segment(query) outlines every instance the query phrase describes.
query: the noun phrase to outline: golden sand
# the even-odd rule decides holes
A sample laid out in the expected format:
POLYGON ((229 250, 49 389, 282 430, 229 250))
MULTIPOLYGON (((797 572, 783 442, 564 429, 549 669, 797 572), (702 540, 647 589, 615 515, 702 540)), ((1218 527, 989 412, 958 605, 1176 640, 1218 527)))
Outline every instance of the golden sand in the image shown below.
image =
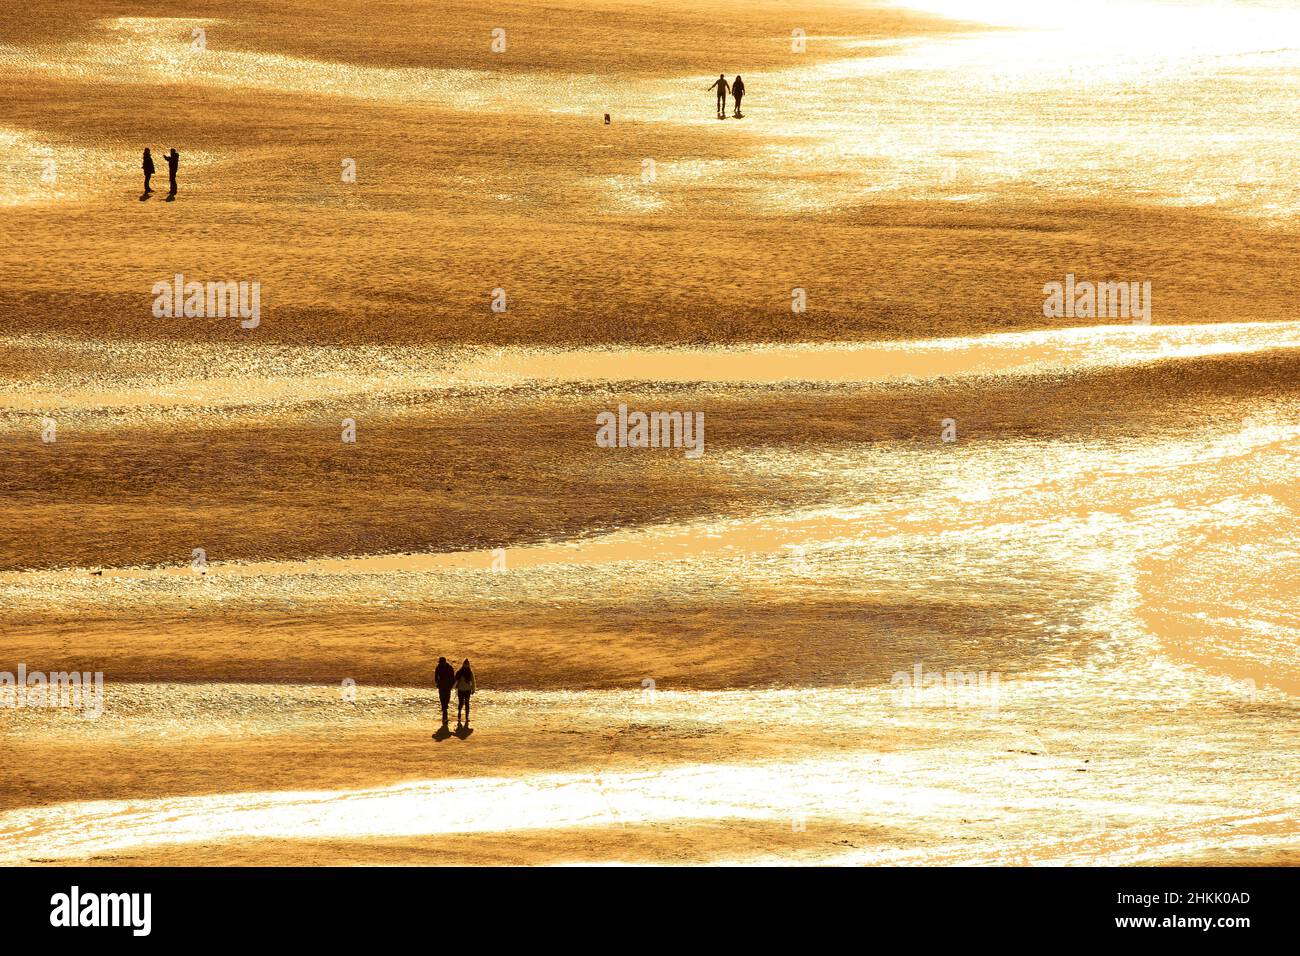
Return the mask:
POLYGON ((1300 171, 1292 119, 1300 14, 1265 3, 764 2, 746 6, 622 0, 513 4, 393 2, 378 17, 338 0, 292 6, 160 1, 144 16, 104 0, 54 0, 0 27, 0 348, 0 671, 103 671, 105 712, 0 707, 0 864, 357 863, 1294 864, 1297 860, 1297 409, 1296 232, 1300 171), (619 407, 704 413, 704 451, 597 447, 596 415, 619 407), (181 273, 190 281, 260 282, 261 321, 153 314, 154 287, 181 273), (1151 283, 1151 319, 1044 314, 1045 285, 1066 279, 1151 283), (474 733, 438 737, 431 669, 440 655, 475 662, 474 733), (720 69, 746 76, 745 119, 718 122, 706 87, 720 69), (164 171, 149 202, 138 202, 143 145, 164 171), (162 202, 168 147, 182 152, 177 201, 162 202))

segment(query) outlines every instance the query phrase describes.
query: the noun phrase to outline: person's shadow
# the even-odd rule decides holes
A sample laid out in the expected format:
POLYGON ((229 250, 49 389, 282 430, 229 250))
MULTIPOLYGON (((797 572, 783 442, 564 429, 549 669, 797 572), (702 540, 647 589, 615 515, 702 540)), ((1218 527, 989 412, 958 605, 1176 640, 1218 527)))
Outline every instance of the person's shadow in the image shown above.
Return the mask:
POLYGON ((450 738, 452 734, 446 724, 442 724, 436 732, 432 735, 433 739, 440 742, 450 738))
POLYGON ((468 738, 474 731, 467 725, 458 725, 455 731, 455 734, 459 739, 464 740, 468 738))

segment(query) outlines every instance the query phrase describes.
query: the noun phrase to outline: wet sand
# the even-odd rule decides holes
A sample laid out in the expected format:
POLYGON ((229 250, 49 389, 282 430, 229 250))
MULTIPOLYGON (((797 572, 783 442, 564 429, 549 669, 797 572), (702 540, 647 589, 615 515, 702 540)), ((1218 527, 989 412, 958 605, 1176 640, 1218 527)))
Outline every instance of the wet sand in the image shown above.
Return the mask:
POLYGON ((117 752, 118 741, 132 737, 129 762, 114 761, 77 802, 9 812, 5 863, 249 863, 270 858, 292 863, 549 863, 583 859, 633 862, 909 864, 1169 863, 1212 844, 1217 860, 1256 864, 1287 861, 1284 840, 1295 828, 1297 807, 1272 789, 1279 765, 1227 756, 1207 764, 1196 748, 1210 741, 1225 755, 1251 753, 1252 730, 1279 715, 1207 682, 1176 705, 1140 686, 1111 681, 1101 701, 1067 680, 1010 687, 999 706, 958 727, 924 707, 900 707, 874 691, 823 691, 811 721, 799 692, 484 694, 491 716, 468 738, 429 739, 427 715, 435 699, 427 692, 364 691, 355 703, 342 702, 336 689, 120 687, 120 715, 102 720, 79 744, 29 734, 19 754, 46 759, 47 773, 33 776, 34 795, 77 777, 66 770, 117 752), (212 791, 213 778, 239 778, 242 792, 212 791), (268 706, 279 712, 278 730, 270 733, 261 720, 268 706), (1240 807, 1243 796, 1269 811, 1240 807), (356 788, 361 775, 378 785, 356 788))
POLYGON ((937 0, 911 10, 844 3, 746 8, 627 3, 512 5, 386 3, 380 17, 328 0, 260 7, 167 0, 146 19, 115 3, 60 0, 0 29, 0 232, 22 238, 0 247, 0 669, 103 671, 104 714, 0 706, 0 736, 14 760, 0 779, 0 864, 445 864, 578 863, 1294 865, 1297 861, 1296 465, 1300 450, 1293 213, 1300 205, 1288 86, 1295 17, 1247 3, 1206 32, 1207 7, 1155 5, 1106 5, 1089 23, 937 0), (153 316, 152 287, 175 275, 262 283, 263 321, 153 316), (596 414, 619 407, 704 412, 704 451, 597 447, 596 414), (1043 285, 1066 277, 1152 282, 1152 321, 1043 316, 1043 285), (474 734, 438 740, 431 672, 438 655, 475 661, 474 734), (179 200, 137 202, 139 148, 182 151, 179 200), (744 121, 717 122, 705 85, 743 66, 750 92, 744 121), (927 674, 983 676, 977 690, 900 690, 917 665, 927 674), (1084 75, 1058 54, 1086 38, 1101 59, 1084 75), (1157 49, 1112 25, 1156 18, 1157 49), (490 29, 505 25, 509 52, 489 52, 490 29), (207 29, 208 50, 190 55, 193 27, 207 29), (810 37, 805 54, 789 51, 793 26, 810 37))

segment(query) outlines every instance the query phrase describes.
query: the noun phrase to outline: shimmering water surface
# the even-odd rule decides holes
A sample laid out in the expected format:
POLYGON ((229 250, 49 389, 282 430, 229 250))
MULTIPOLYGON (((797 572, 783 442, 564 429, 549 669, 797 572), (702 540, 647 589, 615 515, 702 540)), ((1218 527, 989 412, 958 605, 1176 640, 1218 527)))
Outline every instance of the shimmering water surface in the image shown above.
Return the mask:
POLYGON ((1300 12, 1267 3, 761 3, 751 9, 609 2, 514 6, 507 54, 491 54, 481 5, 396 2, 381 23, 337 0, 221 11, 165 0, 147 18, 110 1, 60 0, 0 28, 0 613, 6 668, 103 670, 105 714, 0 708, 0 733, 15 756, 0 779, 0 862, 228 862, 1295 863, 1297 850, 1297 382, 1294 225, 1300 173, 1293 122, 1300 12), (176 275, 261 282, 263 321, 153 316, 152 288, 176 275), (704 412, 704 452, 596 447, 596 414, 619 407, 704 412), (1043 285, 1065 278, 1152 283, 1152 320, 1043 317, 1043 285), (474 660, 480 684, 473 737, 435 741, 430 678, 438 654, 474 660), (182 151, 179 200, 137 202, 139 150, 182 151), (746 118, 718 122, 705 86, 720 69, 746 75, 746 118), (901 690, 917 669, 982 677, 976 690, 901 690), (435 839, 449 828, 466 835, 454 852, 435 839))

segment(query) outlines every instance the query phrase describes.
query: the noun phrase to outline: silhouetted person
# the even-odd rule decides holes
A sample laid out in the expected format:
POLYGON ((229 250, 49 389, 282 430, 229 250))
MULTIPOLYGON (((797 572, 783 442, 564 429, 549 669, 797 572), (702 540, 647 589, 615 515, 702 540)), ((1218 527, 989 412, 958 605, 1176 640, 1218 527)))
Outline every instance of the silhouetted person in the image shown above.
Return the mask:
POLYGON ((741 77, 737 75, 734 81, 731 85, 731 90, 734 100, 735 109, 733 115, 737 117, 741 117, 741 101, 745 92, 745 87, 741 77))
POLYGON ((445 657, 440 657, 434 674, 435 684, 438 690, 441 709, 443 726, 448 725, 448 708, 452 689, 456 682, 456 675, 453 667, 447 661, 445 657))
POLYGON ((144 192, 147 194, 153 192, 150 184, 150 180, 155 171, 155 165, 149 148, 145 148, 143 154, 142 165, 144 177, 144 192))
POLYGON ((726 97, 731 90, 726 80, 724 75, 720 74, 719 78, 708 88, 711 90, 716 88, 717 92, 717 112, 719 116, 725 116, 726 102, 726 97))
POLYGON ((465 659, 461 667, 456 673, 456 679, 455 686, 457 694, 458 710, 458 726, 461 725, 461 711, 464 710, 464 726, 469 727, 470 711, 470 700, 472 695, 476 690, 474 677, 469 660, 465 659))
POLYGON ((169 183, 169 196, 174 196, 177 191, 177 184, 176 179, 179 160, 179 155, 174 146, 165 157, 168 165, 169 183))

